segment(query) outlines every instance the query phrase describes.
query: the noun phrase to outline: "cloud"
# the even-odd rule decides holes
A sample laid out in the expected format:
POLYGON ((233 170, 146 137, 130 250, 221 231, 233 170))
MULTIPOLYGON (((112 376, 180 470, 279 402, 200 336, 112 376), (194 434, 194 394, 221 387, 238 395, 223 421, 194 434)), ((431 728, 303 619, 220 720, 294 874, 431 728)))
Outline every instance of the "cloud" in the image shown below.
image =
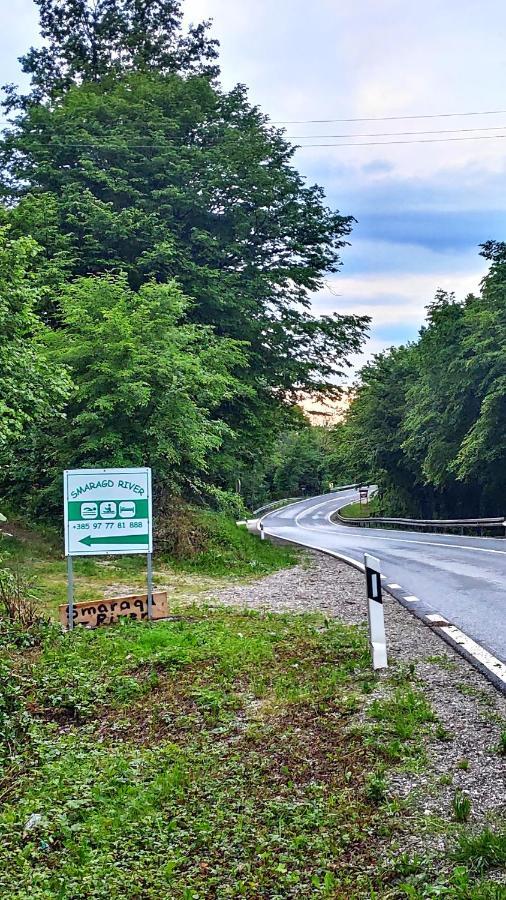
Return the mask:
MULTIPOLYGON (((359 118, 506 109, 503 73, 506 11, 502 0, 483 0, 478 10, 475 0, 427 0, 421 5, 401 0, 354 0, 354 4, 315 0, 309 8, 305 0, 184 0, 186 21, 214 18, 213 33, 220 39, 223 83, 228 89, 238 81, 248 84, 252 101, 261 105, 274 121, 359 118)), ((340 275, 327 278, 328 287, 313 298, 316 311, 359 311, 373 315, 373 333, 366 354, 411 338, 423 320, 425 307, 440 286, 461 296, 477 288, 487 266, 478 254, 477 245, 486 239, 506 237, 506 138, 488 139, 492 131, 473 132, 487 139, 375 146, 305 147, 296 151, 295 163, 308 180, 324 185, 330 205, 358 218, 340 275)), ((506 134, 506 114, 413 120, 287 124, 287 133, 300 143, 364 143, 375 138, 334 138, 330 136, 447 129, 445 134, 417 136, 425 139, 473 136, 466 132, 451 134, 449 129, 504 127, 500 133, 506 134)), ((2 1, 2 32, 0 36, 0 82, 21 81, 16 57, 37 41, 37 10, 32 0, 2 1)), ((376 141, 415 140, 415 136, 376 137, 376 141)))

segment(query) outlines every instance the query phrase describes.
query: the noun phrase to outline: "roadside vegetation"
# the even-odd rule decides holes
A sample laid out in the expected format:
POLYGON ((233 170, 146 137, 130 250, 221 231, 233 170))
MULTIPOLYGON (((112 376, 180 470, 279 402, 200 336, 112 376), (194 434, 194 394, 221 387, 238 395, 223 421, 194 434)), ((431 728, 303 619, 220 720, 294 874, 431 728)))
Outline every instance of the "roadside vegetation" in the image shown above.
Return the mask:
MULTIPOLYGON (((209 510, 195 509, 180 503, 169 518, 162 521, 157 529, 157 551, 154 556, 155 587, 166 587, 177 597, 197 594, 215 586, 250 578, 257 578, 294 564, 302 557, 295 548, 277 546, 268 541, 263 542, 226 516, 209 510)), ((5 580, 21 579, 25 593, 36 596, 40 613, 57 617, 58 605, 66 602, 66 563, 63 553, 61 535, 55 530, 48 528, 31 528, 10 519, 2 528, 11 536, 0 535, 0 600, 3 574, 5 580)), ((74 558, 75 601, 102 599, 105 589, 113 587, 116 593, 128 593, 146 590, 146 564, 144 556, 74 558)))
POLYGON ((482 246, 482 255, 490 264, 479 294, 460 299, 440 290, 428 307, 427 319, 417 340, 405 346, 391 349, 378 355, 362 369, 346 419, 333 430, 335 453, 329 464, 329 477, 337 483, 356 480, 378 483, 380 510, 386 515, 425 518, 456 518, 503 515, 506 484, 505 446, 506 420, 504 360, 506 348, 504 323, 506 311, 506 243, 490 241, 482 246))
POLYGON ((379 514, 379 505, 377 497, 373 497, 366 503, 355 502, 347 505, 339 510, 340 515, 344 517, 355 518, 365 518, 379 514))
POLYGON ((464 817, 449 810, 448 821, 419 819, 410 797, 400 801, 390 787, 396 771, 422 772, 437 721, 410 668, 401 666, 379 680, 371 673, 365 628, 345 626, 317 615, 287 615, 233 611, 191 602, 172 603, 172 620, 153 624, 124 622, 110 628, 64 634, 54 625, 39 623, 27 629, 5 628, 0 631, 2 645, 0 867, 0 895, 8 900, 73 900, 121 897, 130 900, 237 898, 327 897, 342 900, 451 898, 455 900, 500 900, 506 893, 495 877, 505 862, 506 834, 496 827, 475 831, 470 810, 464 817), (450 854, 409 852, 409 840, 433 830, 449 844, 450 854))

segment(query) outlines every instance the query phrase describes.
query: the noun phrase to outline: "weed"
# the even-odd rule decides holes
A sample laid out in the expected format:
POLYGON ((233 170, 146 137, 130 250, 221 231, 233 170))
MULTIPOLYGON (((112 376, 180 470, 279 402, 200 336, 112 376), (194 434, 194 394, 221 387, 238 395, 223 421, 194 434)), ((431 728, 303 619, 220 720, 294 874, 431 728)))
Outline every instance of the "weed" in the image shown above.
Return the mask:
POLYGON ((451 774, 447 773, 440 776, 439 780, 439 784, 448 786, 453 784, 453 777, 451 774))
POLYGON ((412 682, 416 680, 416 667, 414 663, 404 664, 406 663, 401 663, 391 672, 391 679, 392 683, 400 685, 408 682, 412 682))
POLYGON ((499 742, 497 746, 497 752, 502 756, 506 756, 506 730, 502 730, 500 735, 499 742))
POLYGON ((496 832, 487 828, 478 833, 470 835, 464 833, 460 835, 457 848, 454 855, 458 862, 465 863, 475 872, 480 874, 492 868, 504 867, 506 863, 506 830, 496 832))
POLYGON ((461 693, 476 699, 486 706, 491 706, 494 702, 490 695, 485 692, 485 691, 468 684, 464 682, 460 682, 457 686, 461 693))
POLYGON ((38 597, 33 593, 34 578, 26 576, 18 569, 10 569, 6 568, 0 570, 0 614, 6 617, 10 622, 18 624, 23 629, 32 627, 40 618, 38 597))
POLYGON ((467 758, 463 758, 458 761, 457 766, 460 770, 468 771, 469 767, 469 761, 467 758))
POLYGON ((463 823, 469 820, 472 808, 471 799, 467 793, 459 789, 456 790, 452 800, 452 807, 453 817, 456 822, 463 823))
POLYGON ((434 722, 434 714, 429 704, 421 692, 416 691, 411 688, 398 688, 391 697, 381 700, 373 701, 368 714, 375 720, 387 722, 400 737, 411 737, 420 724, 434 722))
POLYGON ((366 780, 366 797, 368 801, 374 804, 380 804, 385 798, 388 785, 384 769, 380 768, 368 776, 366 780))
POLYGON ((438 723, 436 726, 434 733, 436 738, 437 739, 443 742, 449 742, 453 740, 455 736, 453 732, 447 730, 442 724, 438 723))
POLYGON ((458 670, 458 666, 455 661, 445 654, 435 654, 426 657, 426 661, 435 665, 448 672, 453 672, 458 670))

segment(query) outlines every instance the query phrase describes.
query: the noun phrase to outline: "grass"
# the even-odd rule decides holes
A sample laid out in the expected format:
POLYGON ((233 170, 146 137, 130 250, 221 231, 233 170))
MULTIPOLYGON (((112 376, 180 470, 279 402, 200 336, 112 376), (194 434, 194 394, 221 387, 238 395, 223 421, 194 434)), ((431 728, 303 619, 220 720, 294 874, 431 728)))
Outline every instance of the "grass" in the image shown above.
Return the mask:
MULTIPOLYGON (((193 605, 172 620, 151 625, 125 621, 115 627, 66 634, 49 627, 39 648, 5 645, 0 730, 6 750, 0 788, 0 896, 6 900, 67 900, 121 898, 125 900, 324 897, 354 900, 442 896, 478 899, 493 895, 476 893, 480 872, 470 844, 459 843, 456 853, 473 893, 446 893, 456 878, 452 871, 441 877, 428 859, 399 858, 395 850, 414 829, 409 807, 389 795, 390 773, 422 760, 434 717, 420 689, 407 677, 371 678, 366 634, 362 628, 344 626, 319 616, 248 613, 193 605)), ((487 867, 504 850, 488 842, 487 867)))
MULTIPOLYGON (((417 828, 409 798, 398 801, 392 789, 396 771, 423 771, 430 743, 439 726, 417 680, 415 666, 396 666, 380 678, 371 672, 366 631, 315 615, 265 614, 210 608, 201 601, 204 590, 288 564, 297 557, 230 529, 228 522, 197 559, 178 561, 157 557, 156 583, 169 586, 172 620, 152 624, 124 621, 111 628, 65 634, 51 624, 23 634, 14 629, 0 627, 0 896, 6 900, 166 900, 330 898, 337 900, 425 900, 436 896, 456 900, 505 900, 494 881, 483 880, 484 874, 505 863, 506 845, 502 832, 475 833, 465 824, 438 823, 439 832, 453 835, 455 855, 442 866, 428 855, 400 852, 417 828)), ((37 576, 47 610, 64 600, 64 564, 52 535, 20 533, 9 541, 9 563, 37 576)), ((144 585, 144 569, 141 557, 76 560, 77 598, 100 596, 107 586, 129 590, 144 585)))
POLYGON ((39 649, 4 646, 4 692, 0 728, 7 752, 0 782, 0 896, 6 900, 68 900, 119 898, 130 900, 322 897, 351 900, 440 897, 482 900, 494 897, 475 880, 506 852, 499 837, 460 839, 455 851, 457 868, 441 875, 430 860, 396 852, 414 828, 409 805, 390 796, 390 773, 424 755, 423 739, 435 718, 422 693, 410 680, 371 680, 366 635, 362 628, 344 626, 319 616, 247 613, 193 606, 171 621, 152 624, 124 622, 114 627, 66 634, 49 627, 39 649), (469 886, 456 893, 459 866, 469 886))
POLYGON ((339 510, 341 516, 353 518, 363 518, 380 514, 378 513, 378 502, 377 498, 373 497, 367 503, 363 504, 357 501, 344 507, 339 510))
MULTIPOLYGON (((155 553, 154 560, 155 587, 167 588, 171 599, 177 602, 195 599, 205 591, 211 591, 241 579, 261 577, 300 561, 300 553, 294 548, 277 546, 268 541, 262 541, 222 515, 200 511, 198 515, 203 527, 204 538, 200 546, 200 552, 178 559, 162 553, 155 553)), ((13 533, 13 537, 0 536, 0 557, 3 565, 35 578, 35 590, 44 612, 56 618, 59 605, 66 603, 66 566, 60 537, 56 532, 45 529, 28 529, 9 521, 4 528, 13 533)), ((75 601, 101 600, 105 589, 113 587, 116 595, 146 590, 146 564, 144 555, 78 558, 74 562, 75 601)))
POLYGON ((149 626, 132 623, 93 632, 79 631, 69 636, 49 635, 38 657, 15 663, 26 692, 25 700, 31 723, 8 764, 3 783, 9 799, 0 818, 3 852, 0 892, 3 898, 82 897, 287 897, 300 890, 301 895, 329 896, 330 887, 359 881, 371 837, 382 824, 366 789, 366 776, 375 763, 364 744, 346 730, 355 705, 349 701, 356 673, 367 669, 367 646, 363 632, 311 617, 249 615, 193 608, 185 619, 149 626))
POLYGON ((460 789, 456 790, 452 800, 452 810, 454 821, 461 823, 466 822, 469 820, 472 810, 472 805, 470 797, 460 789))
POLYGON ((506 867, 506 830, 494 831, 487 828, 477 833, 471 835, 464 833, 460 836, 458 846, 455 852, 455 859, 461 863, 465 863, 475 872, 482 874, 490 869, 506 867))

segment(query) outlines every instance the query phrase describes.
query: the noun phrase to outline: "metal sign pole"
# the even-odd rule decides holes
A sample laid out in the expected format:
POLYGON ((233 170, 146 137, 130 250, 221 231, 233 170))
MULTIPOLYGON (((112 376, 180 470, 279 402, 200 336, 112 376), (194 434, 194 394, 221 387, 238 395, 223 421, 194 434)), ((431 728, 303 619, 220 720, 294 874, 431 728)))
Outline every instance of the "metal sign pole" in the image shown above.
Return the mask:
POLYGON ((153 594, 153 581, 152 558, 152 553, 148 551, 147 558, 147 601, 148 619, 151 620, 152 618, 153 594))
POLYGON ((67 589, 68 611, 68 630, 73 630, 74 626, 74 591, 73 568, 72 556, 69 554, 67 557, 67 589))
POLYGON ((364 554, 368 607, 369 637, 372 655, 373 669, 388 668, 385 626, 381 584, 381 567, 380 560, 373 556, 364 554))

